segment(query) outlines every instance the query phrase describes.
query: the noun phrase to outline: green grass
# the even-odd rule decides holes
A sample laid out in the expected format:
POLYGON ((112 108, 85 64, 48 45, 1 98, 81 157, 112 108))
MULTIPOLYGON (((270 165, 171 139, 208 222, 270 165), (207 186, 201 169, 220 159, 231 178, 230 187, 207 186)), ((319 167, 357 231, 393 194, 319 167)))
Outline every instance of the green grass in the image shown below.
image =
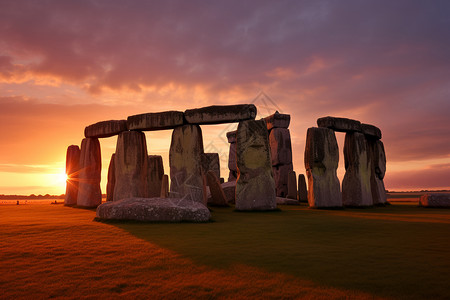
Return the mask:
POLYGON ((262 268, 268 271, 285 273, 304 279, 310 280, 324 286, 357 290, 375 295, 409 299, 438 298, 450 298, 450 210, 420 208, 412 205, 390 205, 392 206, 366 209, 348 209, 341 211, 313 210, 302 207, 281 206, 281 211, 273 212, 243 213, 234 212, 232 208, 214 208, 212 214, 214 222, 199 224, 186 223, 178 224, 147 224, 133 223, 111 224, 119 227, 142 239, 174 251, 200 264, 221 268, 242 264, 262 268))

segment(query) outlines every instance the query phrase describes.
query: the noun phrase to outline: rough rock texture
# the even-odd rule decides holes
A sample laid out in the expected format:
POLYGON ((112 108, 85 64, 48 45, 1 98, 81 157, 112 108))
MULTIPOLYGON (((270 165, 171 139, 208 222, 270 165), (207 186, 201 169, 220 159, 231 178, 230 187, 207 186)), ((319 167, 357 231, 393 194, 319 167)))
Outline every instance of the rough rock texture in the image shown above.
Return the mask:
POLYGON ((237 179, 237 171, 234 171, 230 170, 229 173, 228 182, 235 182, 237 179))
POLYGON ((304 162, 308 179, 308 200, 310 207, 316 208, 337 207, 342 207, 342 197, 340 191, 340 186, 336 171, 338 166, 339 158, 338 147, 334 131, 327 128, 313 128, 308 129, 307 133, 304 162))
POLYGON ((216 105, 195 109, 190 109, 185 111, 184 115, 187 122, 191 124, 213 124, 228 123, 239 122, 245 120, 251 120, 255 119, 257 112, 256 106, 252 104, 243 104, 241 105, 230 105, 220 106, 216 105))
POLYGON ((350 132, 345 135, 344 155, 346 172, 342 182, 342 195, 343 205, 355 207, 360 206, 369 206, 373 205, 370 181, 370 177, 371 165, 366 138, 365 138, 364 134, 356 132, 350 132))
POLYGON ((288 175, 290 171, 293 171, 293 167, 292 163, 287 165, 280 165, 274 166, 272 167, 273 173, 273 177, 275 182, 276 192, 276 196, 281 197, 286 197, 288 193, 288 175))
POLYGON ((66 190, 64 204, 68 206, 76 205, 77 201, 79 181, 80 159, 80 148, 76 145, 72 145, 68 147, 66 157, 66 172, 67 176, 66 185, 66 190))
POLYGON ((170 190, 170 197, 179 198, 184 198, 203 203, 204 196, 203 191, 203 183, 201 163, 202 163, 202 156, 204 152, 203 148, 202 131, 198 125, 184 125, 173 130, 169 155, 170 175, 171 179, 170 190))
POLYGON ((133 220, 145 222, 180 222, 184 221, 195 222, 205 222, 209 220, 211 216, 207 207, 200 203, 176 198, 127 198, 117 201, 104 203, 97 208, 96 214, 97 218, 107 220, 133 220))
POLYGON ((124 131, 127 131, 127 120, 110 120, 108 121, 103 121, 87 126, 84 133, 86 138, 104 138, 113 136, 118 134, 124 131))
POLYGON ((86 138, 82 140, 80 158, 79 186, 77 200, 77 205, 84 207, 96 207, 101 204, 102 196, 100 187, 101 171, 101 151, 99 142, 97 138, 86 138))
POLYGON ((109 166, 108 170, 107 179, 107 187, 106 185, 107 192, 106 201, 113 201, 114 197, 113 199, 115 184, 115 153, 113 153, 111 157, 109 166))
POLYGON ((236 181, 230 181, 221 184, 223 190, 227 201, 227 203, 234 204, 235 202, 235 201, 236 181))
POLYGON ((252 121, 243 121, 239 123, 238 127, 236 147, 237 158, 238 176, 236 188, 236 210, 276 210, 275 183, 272 174, 271 158, 266 125, 264 120, 252 121))
POLYGON ((449 208, 450 206, 450 193, 430 193, 428 194, 422 195, 419 201, 419 205, 425 207, 447 208, 449 208))
POLYGON ((366 124, 362 123, 364 124, 361 124, 362 133, 363 133, 371 138, 381 139, 382 138, 382 134, 380 129, 374 125, 366 124))
POLYGON ((162 178, 161 188, 160 197, 161 198, 167 198, 169 195, 169 179, 168 175, 164 174, 162 178))
POLYGON ((270 132, 269 137, 269 141, 271 153, 271 160, 272 166, 283 164, 292 164, 292 151, 290 134, 289 129, 283 128, 273 128, 270 132))
POLYGON ((230 171, 233 171, 237 172, 237 168, 236 153, 236 143, 230 143, 229 154, 228 167, 230 171))
POLYGON ((300 205, 300 202, 298 200, 294 199, 285 198, 281 197, 276 197, 277 206, 278 205, 300 205))
POLYGON ((208 171, 213 171, 216 177, 220 179, 220 163, 219 154, 217 153, 203 153, 202 158, 202 168, 203 174, 207 174, 208 171))
POLYGON ((229 144, 230 143, 236 143, 236 138, 237 130, 233 131, 231 131, 226 133, 227 139, 229 144))
POLYGON ((161 193, 162 178, 164 174, 164 170, 162 156, 158 155, 149 155, 148 158, 148 197, 160 197, 161 193))
POLYGON ((303 174, 299 174, 298 179, 298 198, 300 202, 308 202, 308 196, 306 182, 305 177, 303 174))
POLYGON ((275 113, 263 119, 266 121, 267 130, 271 130, 273 128, 288 128, 290 123, 290 115, 288 114, 280 114, 277 110, 275 113))
POLYGON ((208 171, 206 175, 207 183, 209 187, 211 198, 207 203, 213 206, 228 206, 226 197, 223 190, 219 180, 216 175, 214 171, 208 171))
POLYGON ((361 132, 361 124, 359 121, 345 118, 332 117, 328 116, 327 117, 323 117, 318 119, 317 121, 318 127, 322 127, 332 129, 336 131, 343 132, 361 132))
POLYGON ((370 181, 373 205, 385 205, 387 202, 387 197, 383 180, 385 175, 386 169, 386 159, 384 147, 383 143, 379 140, 372 138, 366 136, 368 145, 368 149, 370 160, 371 167, 370 174, 370 181))
POLYGON ((183 125, 184 120, 183 116, 184 116, 183 112, 175 111, 165 111, 167 112, 152 113, 148 113, 130 116, 128 117, 127 121, 127 125, 129 130, 135 130, 150 131, 157 130, 172 129, 178 126, 183 125))
POLYGON ((122 132, 118 137, 116 148, 115 163, 115 185, 113 201, 121 200, 126 198, 137 197, 148 197, 148 185, 147 181, 148 169, 148 158, 145 134, 143 132, 135 131, 128 131, 126 132, 122 132))
POLYGON ((290 171, 288 174, 288 193, 286 198, 293 199, 297 200, 297 185, 296 172, 294 171, 290 171))

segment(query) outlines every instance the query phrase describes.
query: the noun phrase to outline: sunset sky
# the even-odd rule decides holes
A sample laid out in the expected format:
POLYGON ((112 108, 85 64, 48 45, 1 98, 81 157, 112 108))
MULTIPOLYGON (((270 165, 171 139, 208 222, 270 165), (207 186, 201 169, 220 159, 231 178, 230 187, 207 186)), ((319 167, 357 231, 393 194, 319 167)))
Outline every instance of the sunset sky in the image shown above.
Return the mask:
MULTIPOLYGON (((262 118, 276 111, 292 115, 290 128, 293 146, 294 169, 298 173, 305 173, 303 161, 306 132, 308 127, 316 126, 316 119, 327 115, 351 118, 378 126, 382 130, 388 163, 385 183, 388 190, 450 189, 450 1, 378 0, 328 1, 18 1, 0 0, 0 194, 63 194, 66 188, 60 174, 64 173, 66 146, 81 143, 85 126, 102 120, 123 119, 130 115, 168 110, 182 110, 216 104, 255 103, 262 118)), ((237 124, 202 127, 206 152, 219 152, 221 159, 221 177, 228 177, 227 165, 228 147, 224 132, 236 129, 237 124)), ((149 154, 163 154, 165 173, 169 175, 168 158, 171 130, 146 133, 149 154)), ((106 183, 106 175, 110 157, 115 149, 116 137, 101 140, 103 165, 102 192, 106 183)), ((338 175, 343 176, 343 134, 337 133, 341 154, 338 175)))

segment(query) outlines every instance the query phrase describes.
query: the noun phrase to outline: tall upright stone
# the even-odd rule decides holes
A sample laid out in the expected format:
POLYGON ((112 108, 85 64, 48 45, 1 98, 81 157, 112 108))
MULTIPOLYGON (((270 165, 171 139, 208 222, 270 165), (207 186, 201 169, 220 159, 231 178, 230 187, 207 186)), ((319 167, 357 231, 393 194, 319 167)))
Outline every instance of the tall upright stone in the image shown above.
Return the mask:
POLYGON ((288 193, 286 198, 293 199, 297 200, 297 185, 296 172, 294 171, 290 171, 288 174, 288 193))
POLYGON ((80 166, 79 168, 80 158, 80 148, 76 145, 72 145, 68 147, 66 157, 66 173, 67 177, 66 184, 66 190, 64 204, 68 206, 76 205, 77 201, 79 181, 79 174, 80 166))
POLYGON ((147 177, 148 171, 148 158, 145 134, 139 131, 126 131, 119 134, 116 147, 115 164, 115 184, 113 201, 118 201, 126 198, 139 197, 145 198, 148 197, 147 177))
POLYGON ((168 198, 169 194, 169 179, 168 175, 164 174, 162 178, 161 189, 160 198, 168 198))
POLYGON ((308 196, 306 182, 305 177, 303 174, 299 174, 298 177, 298 198, 300 202, 308 202, 308 196))
POLYGON ((219 154, 217 153, 204 153, 202 156, 202 162, 203 174, 207 174, 208 170, 214 172, 215 176, 220 179, 220 163, 219 154))
POLYGON ((161 193, 162 178, 164 174, 164 170, 162 156, 158 155, 149 155, 148 158, 148 197, 160 197, 161 193))
POLYGON ((236 151, 238 173, 238 177, 236 187, 236 210, 272 210, 276 209, 275 183, 272 174, 271 157, 268 139, 268 135, 265 120, 251 121, 243 121, 239 123, 237 132, 236 151))
POLYGON ((346 172, 342 182, 342 198, 344 206, 360 207, 361 206, 369 206, 373 205, 370 181, 370 175, 371 167, 366 138, 365 138, 364 134, 357 132, 348 132, 345 137, 344 154, 346 172))
POLYGON ((203 203, 203 186, 202 169, 201 165, 202 161, 202 156, 204 152, 202 134, 201 129, 199 125, 188 125, 178 127, 173 130, 169 156, 170 173, 171 181, 169 194, 171 198, 182 198, 198 202, 203 203))
POLYGON ((342 199, 339 181, 336 172, 339 160, 338 146, 334 131, 327 128, 312 128, 307 129, 307 133, 304 162, 308 179, 308 200, 310 207, 317 208, 338 207, 342 207, 342 199))
POLYGON ((226 134, 228 142, 230 143, 229 154, 228 164, 229 174, 228 181, 236 181, 237 177, 237 172, 236 151, 236 135, 237 131, 231 131, 226 134))
POLYGON ((99 142, 97 138, 84 138, 81 145, 80 162, 79 186, 77 200, 77 205, 84 207, 96 207, 101 204, 102 198, 100 185, 101 175, 101 151, 99 142))
POLYGON ((113 153, 111 157, 111 158, 108 170, 107 181, 108 179, 106 188, 107 190, 106 197, 106 201, 113 201, 114 197, 113 199, 115 184, 115 153, 113 153))
POLYGON ((386 159, 384 147, 382 141, 372 138, 368 138, 369 153, 371 164, 370 178, 370 182, 373 204, 376 205, 385 205, 387 202, 387 197, 383 180, 385 175, 386 169, 386 159))

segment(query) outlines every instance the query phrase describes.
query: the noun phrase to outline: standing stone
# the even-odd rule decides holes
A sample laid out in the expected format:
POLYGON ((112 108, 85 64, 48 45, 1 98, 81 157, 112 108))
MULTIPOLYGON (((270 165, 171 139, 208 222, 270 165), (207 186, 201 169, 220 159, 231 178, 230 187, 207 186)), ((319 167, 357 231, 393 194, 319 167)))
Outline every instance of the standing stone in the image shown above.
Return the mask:
POLYGON ((220 163, 219 154, 217 153, 203 153, 202 158, 202 168, 203 174, 207 174, 208 171, 213 171, 218 179, 219 177, 220 179, 220 163))
POLYGON ((76 205, 77 201, 79 181, 79 174, 80 166, 79 168, 80 158, 80 148, 76 145, 72 145, 68 147, 66 157, 66 173, 67 177, 66 184, 66 190, 64 204, 68 206, 76 205))
POLYGON ((100 189, 101 171, 101 151, 99 142, 97 138, 84 138, 81 145, 80 162, 80 166, 79 187, 77 199, 77 205, 84 207, 96 207, 101 204, 102 200, 101 187, 100 189))
POLYGON ((153 197, 160 197, 161 193, 162 178, 164 174, 164 170, 162 156, 158 155, 149 155, 148 158, 148 197, 152 198, 153 197))
POLYGON ((236 192, 235 194, 236 188, 236 181, 228 181, 230 182, 222 183, 221 186, 224 192, 227 202, 227 203, 234 204, 235 202, 235 198, 236 192))
POLYGON ((306 182, 305 177, 303 174, 299 174, 298 179, 298 198, 300 202, 308 202, 308 196, 306 182))
POLYGON ((107 184, 107 194, 106 201, 113 201, 113 197, 115 185, 115 153, 113 153, 111 157, 110 163, 109 165, 107 179, 108 179, 107 184))
POLYGON ((274 128, 270 131, 269 138, 270 148, 271 150, 272 166, 283 164, 286 165, 292 163, 292 151, 290 134, 289 129, 283 128, 274 128))
POLYGON ((337 207, 342 207, 342 199, 339 181, 336 172, 339 160, 338 146, 334 131, 327 128, 313 128, 308 128, 306 142, 304 162, 308 179, 308 200, 310 207, 316 208, 337 207))
POLYGON ((344 154, 346 172, 342 184, 342 198, 344 206, 350 206, 354 207, 365 206, 372 206, 373 204, 370 182, 370 174, 371 168, 367 144, 364 134, 356 132, 348 132, 345 137, 344 154))
POLYGON ((211 171, 208 171, 206 175, 207 183, 209 187, 211 195, 211 199, 209 202, 210 205, 215 206, 228 206, 226 197, 223 190, 219 180, 216 176, 215 172, 211 171))
POLYGON ((229 170, 232 171, 237 172, 236 152, 236 143, 230 143, 229 155, 228 166, 229 170))
POLYGON ((296 172, 294 171, 290 171, 288 174, 288 191, 287 198, 297 200, 297 189, 296 172))
POLYGON ((183 198, 197 202, 203 203, 203 194, 202 161, 203 147, 202 132, 200 126, 196 125, 185 125, 173 129, 171 144, 169 154, 170 176, 171 177, 170 194, 170 198, 183 198))
POLYGON ((386 159, 384 147, 383 143, 379 140, 371 138, 368 138, 367 142, 368 142, 370 162, 371 163, 370 180, 371 190, 373 202, 374 205, 385 205, 387 202, 387 197, 383 180, 385 175, 386 169, 386 159))
POLYGON ((230 143, 236 143, 236 136, 237 130, 233 131, 231 131, 226 133, 227 139, 229 144, 230 143))
POLYGON ((164 174, 162 178, 161 188, 160 197, 161 198, 167 198, 169 195, 169 179, 168 175, 164 174))
POLYGON ((243 121, 239 123, 237 133, 237 140, 236 145, 238 176, 236 187, 236 210, 272 210, 276 209, 275 183, 272 174, 271 158, 268 140, 268 134, 265 121, 261 120, 256 121, 253 120, 249 121, 243 121))
POLYGON ((229 173, 228 182, 233 182, 234 180, 234 183, 237 179, 237 171, 231 171, 230 169, 229 173))
POLYGON ((292 162, 291 164, 285 165, 280 165, 274 166, 272 167, 273 173, 273 177, 275 182, 276 192, 276 196, 279 197, 286 197, 288 193, 288 176, 289 172, 293 171, 293 167, 292 162))
POLYGON ((148 197, 147 177, 148 171, 148 158, 145 134, 143 132, 135 131, 127 131, 119 134, 117 141, 115 160, 115 184, 113 201, 118 201, 126 198, 137 197, 148 197))

